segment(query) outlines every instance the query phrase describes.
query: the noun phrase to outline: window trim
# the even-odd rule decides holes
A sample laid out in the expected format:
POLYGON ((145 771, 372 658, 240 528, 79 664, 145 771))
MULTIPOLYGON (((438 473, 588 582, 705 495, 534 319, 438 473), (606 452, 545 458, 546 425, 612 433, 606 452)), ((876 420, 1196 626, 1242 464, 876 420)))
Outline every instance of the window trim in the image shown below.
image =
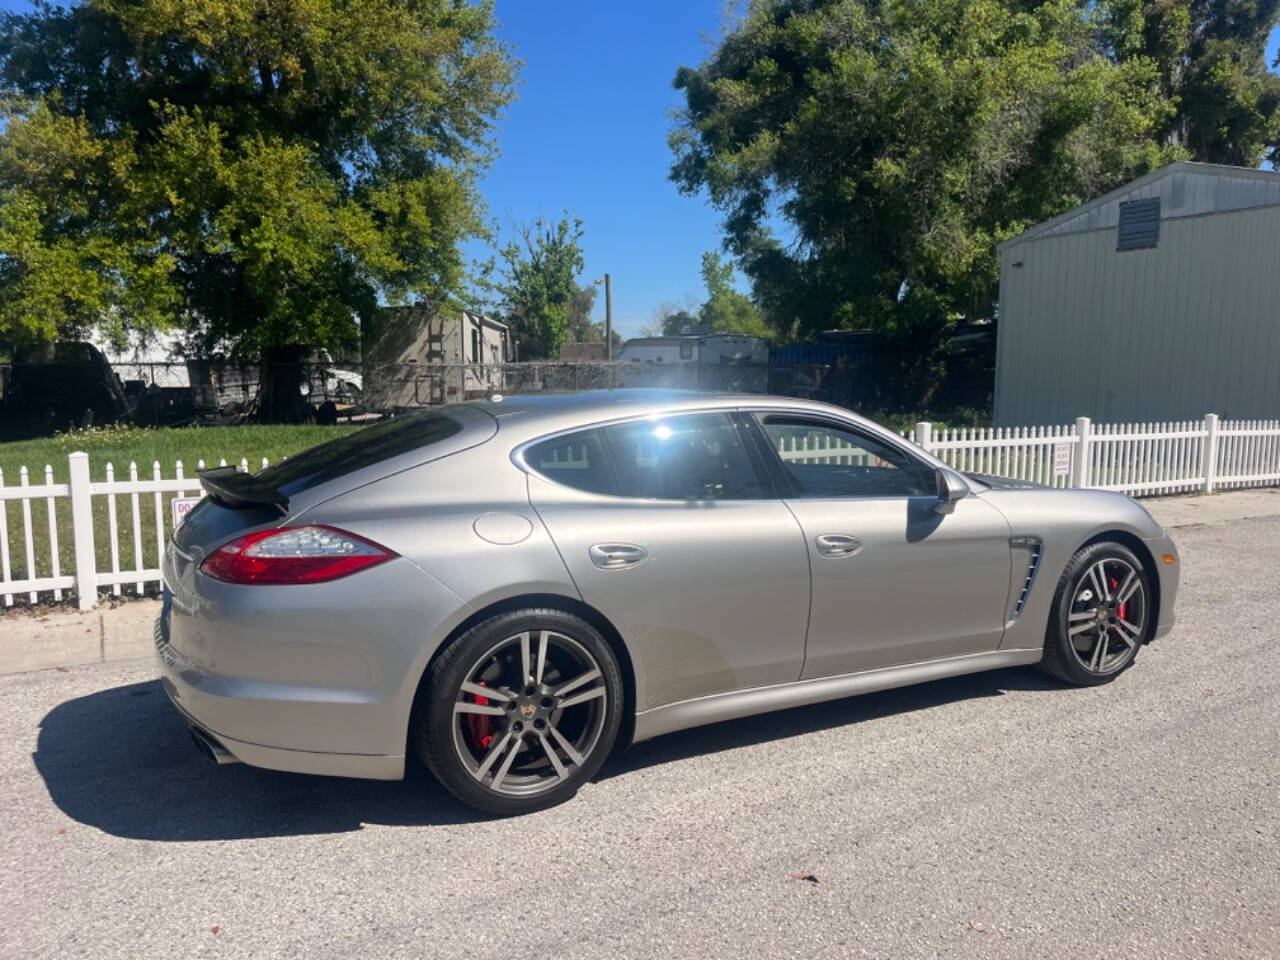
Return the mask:
POLYGON ((750 418, 738 407, 712 407, 707 408, 681 409, 658 413, 635 415, 580 425, 552 432, 523 442, 511 451, 511 461, 525 473, 582 496, 633 503, 665 504, 710 503, 756 503, 781 500, 781 494, 766 460, 759 454, 758 443, 746 421, 750 418), (581 433, 595 432, 614 479, 615 490, 620 490, 622 485, 612 445, 604 432, 608 428, 634 423, 708 414, 722 416, 739 439, 761 491, 761 497, 693 501, 682 499, 625 496, 620 493, 605 494, 573 487, 546 474, 529 462, 526 455, 529 449, 544 442, 581 433))
POLYGON ((811 422, 818 426, 845 431, 898 452, 919 467, 925 475, 936 475, 937 467, 902 443, 863 428, 857 424, 817 412, 789 409, 751 408, 745 412, 750 423, 755 441, 766 459, 776 488, 783 499, 800 499, 831 502, 861 501, 937 501, 937 493, 909 494, 890 496, 854 495, 818 497, 804 497, 797 488, 776 449, 770 441, 764 425, 764 417, 776 417, 811 422))

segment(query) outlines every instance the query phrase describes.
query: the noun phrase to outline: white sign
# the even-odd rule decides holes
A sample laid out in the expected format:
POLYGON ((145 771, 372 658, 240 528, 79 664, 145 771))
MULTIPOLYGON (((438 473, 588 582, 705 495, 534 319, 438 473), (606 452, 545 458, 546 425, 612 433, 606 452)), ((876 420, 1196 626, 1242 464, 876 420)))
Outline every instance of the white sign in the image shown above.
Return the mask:
POLYGON ((1058 443, 1054 445, 1054 457, 1053 462, 1054 472, 1054 476, 1066 476, 1070 473, 1071 457, 1071 444, 1067 443, 1058 443))
POLYGON ((175 531, 185 519, 187 515, 203 498, 202 496, 184 497, 175 496, 171 502, 172 524, 175 531))

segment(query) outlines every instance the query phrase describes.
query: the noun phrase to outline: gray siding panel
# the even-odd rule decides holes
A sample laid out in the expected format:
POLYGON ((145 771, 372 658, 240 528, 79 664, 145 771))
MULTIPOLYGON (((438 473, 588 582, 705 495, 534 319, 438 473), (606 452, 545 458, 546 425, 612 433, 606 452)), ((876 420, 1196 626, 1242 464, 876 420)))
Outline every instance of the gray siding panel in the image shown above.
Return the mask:
POLYGON ((1211 411, 1228 418, 1276 418, 1280 410, 1280 206, 1164 221, 1158 248, 1116 252, 1114 229, 1088 233, 1049 234, 1003 249, 995 419, 1000 426, 1067 423, 1082 414, 1100 421, 1160 421, 1198 418, 1211 411))

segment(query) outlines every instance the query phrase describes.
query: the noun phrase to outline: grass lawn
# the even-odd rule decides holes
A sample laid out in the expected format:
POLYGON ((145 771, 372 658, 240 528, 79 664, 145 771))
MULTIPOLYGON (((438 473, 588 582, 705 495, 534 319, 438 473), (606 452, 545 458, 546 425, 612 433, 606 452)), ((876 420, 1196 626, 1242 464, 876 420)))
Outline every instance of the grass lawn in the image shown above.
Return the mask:
MULTIPOLYGON (((31 486, 45 483, 45 465, 51 466, 55 484, 68 481, 68 453, 81 450, 89 454, 91 478, 96 481, 105 480, 108 463, 114 466, 116 480, 128 479, 130 463, 137 463, 139 479, 151 479, 153 463, 159 462, 163 478, 173 478, 177 461, 182 461, 185 476, 194 478, 199 459, 211 466, 224 459, 231 465, 245 458, 256 471, 265 457, 272 462, 360 428, 347 425, 328 427, 309 425, 245 425, 228 427, 148 428, 117 426, 64 434, 27 441, 0 443, 0 469, 5 487, 18 486, 21 466, 27 466, 31 486)), ((114 498, 117 517, 116 545, 118 569, 151 568, 158 566, 154 493, 134 496, 93 497, 96 564, 100 572, 113 570, 108 501, 114 498), (136 562, 133 520, 136 508, 140 529, 141 565, 136 562)), ((47 500, 32 500, 30 506, 35 576, 49 576, 53 570, 47 500)), ((11 576, 15 579, 28 577, 21 501, 0 501, 5 512, 11 576)), ((54 499, 59 565, 64 575, 74 570, 69 499, 54 499)), ((161 494, 161 515, 167 529, 171 494, 161 494)), ((132 583, 121 589, 128 594, 138 593, 132 583)), ((199 491, 193 479, 191 495, 199 491)))
POLYGON ((0 467, 6 485, 17 485, 20 466, 28 466, 31 484, 42 483, 45 464, 52 465, 55 482, 66 482, 68 454, 77 450, 89 453, 92 479, 104 480, 107 463, 114 464, 117 478, 128 475, 129 462, 137 462, 140 475, 150 475, 153 462, 159 462, 164 476, 172 476, 175 463, 180 460, 189 476, 200 458, 211 466, 223 458, 234 464, 244 457, 257 467, 264 456, 272 462, 359 428, 346 425, 327 427, 312 425, 245 425, 224 427, 145 428, 117 426, 58 434, 51 437, 0 444, 0 467))

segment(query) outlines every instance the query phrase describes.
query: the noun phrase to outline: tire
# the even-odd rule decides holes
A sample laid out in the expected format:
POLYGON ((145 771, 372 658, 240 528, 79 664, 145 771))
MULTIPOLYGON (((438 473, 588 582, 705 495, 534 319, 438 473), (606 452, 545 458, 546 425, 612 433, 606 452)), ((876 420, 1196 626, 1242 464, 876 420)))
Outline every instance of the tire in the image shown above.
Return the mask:
POLYGON ((1042 670, 1065 682, 1080 686, 1094 686, 1110 682, 1131 666, 1140 648, 1149 639, 1154 617, 1154 596, 1148 576, 1139 558, 1126 546, 1115 542, 1099 542, 1082 547, 1069 561, 1056 587, 1041 664, 1042 670))
POLYGON ((420 688, 410 735, 421 759, 443 786, 469 806, 491 814, 517 815, 547 808, 568 800, 596 773, 615 745, 624 706, 624 685, 617 659, 607 641, 585 620, 560 610, 539 607, 499 614, 475 626, 453 640, 433 662, 420 688))

